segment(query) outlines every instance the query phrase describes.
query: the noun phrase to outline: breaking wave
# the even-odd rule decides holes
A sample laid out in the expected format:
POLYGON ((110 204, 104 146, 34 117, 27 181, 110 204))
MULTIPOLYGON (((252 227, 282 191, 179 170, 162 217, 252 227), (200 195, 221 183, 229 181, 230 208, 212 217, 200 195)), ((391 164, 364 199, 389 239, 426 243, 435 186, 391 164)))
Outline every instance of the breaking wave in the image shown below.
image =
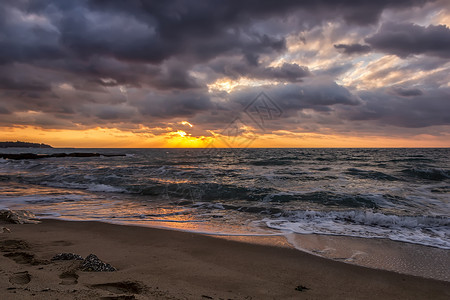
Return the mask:
POLYGON ((313 233, 317 234, 338 235, 359 237, 366 238, 385 238, 393 240, 425 245, 437 247, 445 249, 450 249, 450 218, 446 217, 424 216, 407 216, 389 215, 376 212, 352 210, 354 211, 330 211, 326 212, 318 211, 299 211, 286 218, 272 219, 264 219, 264 221, 269 228, 285 231, 303 234, 309 234, 313 233))

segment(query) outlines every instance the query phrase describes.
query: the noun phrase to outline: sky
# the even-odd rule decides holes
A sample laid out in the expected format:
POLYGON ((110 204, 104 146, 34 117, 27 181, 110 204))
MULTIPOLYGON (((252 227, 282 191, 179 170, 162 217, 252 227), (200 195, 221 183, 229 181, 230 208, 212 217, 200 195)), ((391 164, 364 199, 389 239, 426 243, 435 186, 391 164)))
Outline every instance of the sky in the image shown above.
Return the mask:
POLYGON ((404 0, 388 1, 319 0, 309 1, 289 0, 129 1, 113 0, 1 0, 0 5, 0 140, 16 140, 48 143, 56 147, 397 147, 450 147, 450 0, 404 0))

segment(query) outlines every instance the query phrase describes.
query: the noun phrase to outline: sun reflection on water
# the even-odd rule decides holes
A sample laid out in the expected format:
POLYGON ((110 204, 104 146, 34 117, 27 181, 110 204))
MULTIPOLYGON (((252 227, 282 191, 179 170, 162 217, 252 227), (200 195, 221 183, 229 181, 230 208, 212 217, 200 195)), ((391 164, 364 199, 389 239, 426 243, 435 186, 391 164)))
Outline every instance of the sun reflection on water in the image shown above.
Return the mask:
MULTIPOLYGON (((0 202, 2 206, 11 209, 22 209, 32 211, 39 218, 51 218, 81 221, 101 221, 121 224, 165 228, 178 230, 217 234, 247 234, 252 231, 258 234, 258 229, 253 227, 250 220, 235 221, 242 213, 235 214, 228 212, 225 216, 222 211, 213 212, 187 206, 170 203, 149 197, 124 194, 104 193, 91 193, 87 191, 39 186, 15 184, 8 184, 0 183, 0 202), (223 232, 225 223, 227 227, 227 233, 223 232)), ((166 180, 167 183, 180 183, 176 180, 166 180)))

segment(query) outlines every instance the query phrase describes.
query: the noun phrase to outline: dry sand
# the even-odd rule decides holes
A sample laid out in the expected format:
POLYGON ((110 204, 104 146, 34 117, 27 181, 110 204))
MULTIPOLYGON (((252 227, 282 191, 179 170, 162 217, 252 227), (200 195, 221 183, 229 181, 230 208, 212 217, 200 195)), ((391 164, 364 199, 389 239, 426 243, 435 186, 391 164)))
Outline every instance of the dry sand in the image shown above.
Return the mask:
POLYGON ((12 233, 0 233, 0 299, 450 299, 450 283, 351 265, 318 257, 290 248, 250 244, 189 233, 140 227, 115 225, 97 222, 73 222, 53 220, 45 220, 40 224, 6 225, 12 233), (117 272, 83 272, 78 269, 79 261, 50 261, 54 255, 63 252, 72 252, 85 257, 91 253, 117 268, 117 272), (306 287, 302 291, 296 290, 298 286, 306 287))

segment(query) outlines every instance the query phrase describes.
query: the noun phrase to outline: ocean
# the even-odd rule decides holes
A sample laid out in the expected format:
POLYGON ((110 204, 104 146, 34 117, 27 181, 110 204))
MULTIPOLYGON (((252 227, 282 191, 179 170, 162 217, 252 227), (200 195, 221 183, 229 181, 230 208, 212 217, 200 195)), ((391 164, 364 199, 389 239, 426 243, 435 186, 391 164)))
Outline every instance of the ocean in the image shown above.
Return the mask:
POLYGON ((108 154, 127 154, 119 157, 69 157, 28 160, 14 160, 0 159, 0 208, 32 210, 39 218, 57 218, 69 220, 94 220, 126 224, 134 224, 224 235, 271 235, 291 233, 348 236, 364 238, 382 238, 446 249, 450 249, 450 149, 214 149, 28 149, 3 149, 2 153, 53 153, 94 152, 108 154))

